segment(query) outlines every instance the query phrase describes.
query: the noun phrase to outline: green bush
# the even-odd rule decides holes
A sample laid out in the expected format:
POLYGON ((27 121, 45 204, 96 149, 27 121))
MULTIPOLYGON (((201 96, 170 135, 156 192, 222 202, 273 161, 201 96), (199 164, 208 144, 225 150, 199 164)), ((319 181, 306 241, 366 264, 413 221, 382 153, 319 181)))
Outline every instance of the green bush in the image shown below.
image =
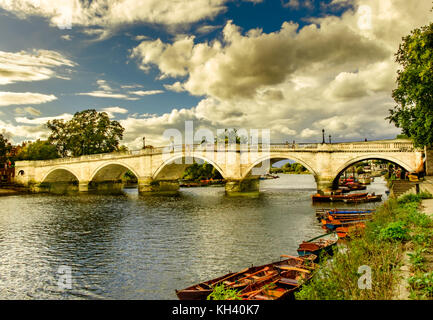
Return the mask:
POLYGON ((417 294, 414 296, 418 297, 420 296, 424 298, 432 298, 433 296, 433 270, 432 272, 424 273, 425 274, 420 274, 410 277, 408 281, 411 286, 411 287, 417 294))
POLYGON ((391 222, 381 229, 379 233, 379 237, 381 240, 390 241, 402 241, 409 240, 410 236, 409 235, 409 230, 407 227, 405 222, 401 221, 394 221, 396 222, 391 222))
POLYGON ((431 199, 433 196, 428 192, 422 192, 418 194, 408 194, 401 197, 397 200, 399 204, 415 203, 419 203, 421 200, 426 199, 431 199))
POLYGON ((423 255, 427 250, 426 248, 420 248, 411 253, 406 254, 409 256, 409 260, 414 267, 414 268, 419 269, 420 269, 423 267, 424 263, 426 260, 423 255))

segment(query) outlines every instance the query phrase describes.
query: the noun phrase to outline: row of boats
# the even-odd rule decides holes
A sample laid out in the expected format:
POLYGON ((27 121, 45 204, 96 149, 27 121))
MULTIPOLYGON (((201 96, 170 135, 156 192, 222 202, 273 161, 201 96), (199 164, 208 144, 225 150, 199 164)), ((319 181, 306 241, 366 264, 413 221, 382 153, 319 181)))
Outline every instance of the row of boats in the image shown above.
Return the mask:
POLYGON ((335 232, 340 239, 348 238, 349 234, 360 231, 366 227, 365 223, 372 220, 374 215, 375 211, 374 209, 334 209, 330 210, 318 209, 316 211, 316 215, 318 219, 322 224, 322 228, 329 232, 335 232))
POLYGON ((276 300, 285 299, 291 297, 296 290, 313 276, 313 271, 319 266, 314 262, 318 256, 310 254, 302 257, 286 256, 281 256, 282 260, 268 264, 259 266, 252 266, 241 271, 224 275, 215 279, 199 283, 181 290, 176 290, 176 294, 180 300, 206 300, 208 296, 212 293, 215 287, 222 285, 227 289, 232 289, 237 291, 237 296, 244 300, 276 300))
POLYGON ((193 285, 181 290, 176 290, 177 297, 181 300, 206 300, 216 287, 222 285, 226 289, 235 289, 238 297, 243 300, 277 300, 294 298, 294 293, 313 277, 314 273, 319 267, 318 262, 325 255, 332 256, 339 239, 347 239, 352 232, 356 229, 365 227, 365 222, 371 220, 375 211, 374 209, 316 209, 316 215, 326 233, 301 243, 297 249, 298 257, 285 255, 281 256, 279 261, 259 266, 252 266, 237 272, 231 272, 220 277, 193 285))

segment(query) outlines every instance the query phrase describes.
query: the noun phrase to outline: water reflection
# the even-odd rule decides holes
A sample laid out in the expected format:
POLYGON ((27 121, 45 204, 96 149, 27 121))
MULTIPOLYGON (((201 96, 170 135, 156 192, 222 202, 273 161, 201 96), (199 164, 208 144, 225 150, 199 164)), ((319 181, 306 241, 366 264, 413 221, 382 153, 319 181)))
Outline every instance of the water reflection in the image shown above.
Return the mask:
MULTIPOLYGON (((282 175, 280 179, 261 181, 262 192, 258 198, 238 198, 226 197, 222 187, 195 188, 183 189, 178 197, 151 196, 141 198, 134 189, 126 189, 123 196, 84 195, 70 196, 36 195, 5 197, 0 199, 0 298, 5 299, 83 299, 175 299, 174 289, 179 288, 254 264, 262 264, 278 259, 280 254, 295 254, 298 243, 323 232, 316 220, 310 196, 315 188, 314 179, 308 175, 282 175), (58 289, 57 283, 58 277, 57 270, 60 265, 71 266, 73 278, 73 289, 65 292, 58 289)), ((378 180, 369 188, 377 193, 384 193, 385 187, 383 180, 378 180)))

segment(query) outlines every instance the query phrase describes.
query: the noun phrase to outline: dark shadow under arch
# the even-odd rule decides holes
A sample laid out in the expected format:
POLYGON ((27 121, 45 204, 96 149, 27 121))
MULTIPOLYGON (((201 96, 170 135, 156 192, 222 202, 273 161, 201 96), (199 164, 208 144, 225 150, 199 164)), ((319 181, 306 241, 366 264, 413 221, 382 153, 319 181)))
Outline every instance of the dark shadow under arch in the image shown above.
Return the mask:
POLYGON ((378 160, 390 163, 394 165, 396 167, 400 168, 405 172, 409 171, 408 169, 404 167, 400 164, 394 161, 387 159, 379 157, 368 157, 361 160, 354 161, 349 164, 346 165, 343 169, 339 169, 339 171, 335 177, 333 181, 333 187, 334 189, 338 189, 339 181, 340 178, 343 173, 349 168, 359 163, 360 163, 372 160, 378 160))

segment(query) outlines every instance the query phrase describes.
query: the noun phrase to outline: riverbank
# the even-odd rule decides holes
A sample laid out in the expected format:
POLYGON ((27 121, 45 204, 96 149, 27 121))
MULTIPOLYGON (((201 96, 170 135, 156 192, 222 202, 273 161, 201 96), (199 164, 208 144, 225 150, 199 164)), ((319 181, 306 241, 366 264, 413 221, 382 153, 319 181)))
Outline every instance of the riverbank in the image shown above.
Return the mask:
POLYGON ((433 252, 433 219, 421 211, 421 202, 426 198, 432 198, 430 194, 415 195, 411 194, 398 199, 390 199, 377 208, 373 221, 369 222, 362 234, 352 235, 352 239, 340 245, 333 258, 324 262, 312 281, 305 285, 301 291, 296 294, 296 299, 313 300, 382 300, 405 299, 400 290, 408 288, 409 299, 433 299, 433 264, 429 263, 433 252), (371 283, 367 280, 371 273, 371 283))
POLYGON ((28 193, 27 189, 13 188, 0 188, 0 197, 5 196, 18 195, 27 194, 28 193))

